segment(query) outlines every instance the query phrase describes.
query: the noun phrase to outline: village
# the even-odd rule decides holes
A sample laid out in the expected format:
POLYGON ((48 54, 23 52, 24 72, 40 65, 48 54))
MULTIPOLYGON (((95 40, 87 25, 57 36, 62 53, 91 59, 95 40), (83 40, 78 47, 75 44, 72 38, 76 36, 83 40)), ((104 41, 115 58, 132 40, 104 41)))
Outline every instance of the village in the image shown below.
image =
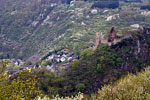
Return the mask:
POLYGON ((5 73, 6 71, 9 75, 13 75, 18 73, 22 70, 26 70, 31 71, 31 69, 35 68, 35 66, 29 65, 25 65, 24 61, 20 59, 0 59, 0 61, 7 61, 8 62, 7 67, 5 73))
MULTIPOLYGON (((45 60, 44 61, 48 62, 44 65, 42 64, 40 65, 46 66, 46 69, 54 72, 54 71, 58 73, 59 74, 60 74, 60 70, 63 69, 67 68, 68 66, 69 68, 70 63, 74 61, 75 60, 79 60, 79 56, 74 54, 73 52, 71 53, 67 50, 69 49, 65 49, 61 50, 57 52, 53 52, 51 55, 47 56, 45 60)), ((38 67, 41 68, 41 66, 38 67)))
POLYGON ((45 69, 51 71, 55 72, 54 71, 58 74, 60 73, 60 69, 69 66, 70 63, 75 60, 79 60, 79 56, 75 55, 73 54, 75 53, 67 53, 65 50, 65 49, 57 53, 53 53, 44 60, 44 61, 49 62, 51 62, 46 64, 47 65, 37 64, 33 64, 30 62, 31 63, 27 62, 26 62, 20 59, 0 59, 0 61, 8 61, 7 70, 5 71, 9 73, 7 74, 13 75, 18 73, 22 70, 26 70, 31 71, 32 69, 41 68, 47 68, 45 69))

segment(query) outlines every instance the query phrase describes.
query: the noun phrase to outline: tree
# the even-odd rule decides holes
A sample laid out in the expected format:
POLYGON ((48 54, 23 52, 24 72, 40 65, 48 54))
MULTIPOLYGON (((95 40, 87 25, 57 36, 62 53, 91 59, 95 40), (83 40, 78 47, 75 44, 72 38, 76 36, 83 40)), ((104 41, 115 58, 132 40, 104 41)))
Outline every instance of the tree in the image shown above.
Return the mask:
POLYGON ((77 92, 81 92, 85 89, 85 85, 81 83, 80 83, 76 85, 76 88, 77 92))
POLYGON ((98 46, 96 53, 98 57, 99 61, 98 59, 97 70, 99 73, 102 73, 109 69, 115 69, 121 65, 123 61, 124 60, 115 53, 117 52, 114 52, 111 48, 104 44, 102 44, 98 46))
POLYGON ((69 3, 73 0, 67 0, 67 4, 71 4, 69 3))
POLYGON ((7 66, 7 62, 0 62, 0 68, 3 68, 0 71, 0 100, 23 100, 21 99, 27 100, 31 100, 38 96, 39 94, 40 96, 40 91, 38 90, 36 86, 37 82, 35 78, 30 72, 26 70, 22 70, 19 74, 12 76, 11 76, 6 73, 4 73, 4 70, 7 66))
POLYGON ((97 94, 92 96, 91 100, 150 100, 150 79, 149 81, 150 77, 150 67, 149 67, 144 70, 146 71, 139 72, 137 75, 129 74, 125 77, 119 80, 115 83, 113 85, 109 85, 102 87, 101 91, 100 89, 97 94))
POLYGON ((98 1, 93 4, 91 8, 97 8, 95 7, 100 8, 108 8, 115 9, 119 7, 119 1, 117 0, 100 0, 102 1, 98 1))
POLYGON ((93 54, 93 50, 91 49, 87 49, 83 50, 80 54, 80 60, 86 59, 90 58, 93 54))
POLYGON ((97 70, 98 72, 102 72, 103 71, 102 68, 101 64, 97 64, 97 70))
POLYGON ((72 67, 76 69, 77 68, 79 67, 79 60, 74 60, 72 64, 71 65, 72 67))
POLYGON ((0 61, 0 75, 4 73, 4 71, 7 66, 8 61, 0 61))

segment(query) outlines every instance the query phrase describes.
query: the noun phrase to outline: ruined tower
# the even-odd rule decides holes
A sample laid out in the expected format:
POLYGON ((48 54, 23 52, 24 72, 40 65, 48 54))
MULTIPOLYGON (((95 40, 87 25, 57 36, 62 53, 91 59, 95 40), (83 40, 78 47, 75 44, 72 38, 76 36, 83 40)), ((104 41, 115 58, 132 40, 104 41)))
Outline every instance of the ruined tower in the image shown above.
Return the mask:
POLYGON ((113 42, 116 37, 116 32, 114 28, 115 27, 112 27, 108 35, 108 42, 113 42))

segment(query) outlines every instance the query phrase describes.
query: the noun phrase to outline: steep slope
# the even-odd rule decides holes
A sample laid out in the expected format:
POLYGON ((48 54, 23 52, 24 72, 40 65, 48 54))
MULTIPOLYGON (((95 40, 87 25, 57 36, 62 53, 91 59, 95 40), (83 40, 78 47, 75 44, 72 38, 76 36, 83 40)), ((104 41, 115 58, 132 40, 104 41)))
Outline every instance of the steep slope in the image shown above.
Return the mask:
MULTIPOLYGON (((56 4, 61 4, 61 1, 59 0, 18 0, 9 0, 5 1, 1 0, 0 3, 2 5, 0 8, 1 9, 0 16, 1 16, 0 21, 0 29, 1 37, 0 42, 1 40, 1 46, 0 50, 4 52, 8 52, 12 53, 9 55, 13 57, 18 56, 30 56, 25 54, 21 52, 25 52, 19 49, 25 46, 24 44, 27 39, 28 41, 28 39, 41 24, 43 21, 51 11, 56 4)), ((36 51, 34 49, 33 52, 29 52, 33 50, 31 49, 30 51, 26 51, 30 54, 34 54, 32 53, 36 51)), ((29 50, 27 47, 25 48, 29 50)))
POLYGON ((128 5, 123 5, 120 10, 116 9, 91 9, 93 2, 76 1, 69 4, 71 5, 61 4, 67 2, 64 0, 60 1, 60 0, 19 0, 21 1, 15 0, 10 0, 6 1, 2 0, 0 2, 1 7, 0 18, 0 54, 6 57, 24 58, 25 59, 29 58, 37 60, 48 52, 54 50, 66 48, 75 53, 77 53, 86 48, 92 47, 92 49, 95 45, 95 38, 96 32, 102 32, 103 35, 105 35, 109 29, 113 26, 120 28, 128 27, 133 24, 149 25, 150 19, 149 21, 149 16, 142 15, 140 10, 136 9, 132 9, 132 6, 128 5), (129 8, 125 11, 124 8, 129 8))
POLYGON ((139 71, 144 69, 143 68, 150 65, 149 61, 146 59, 150 59, 150 54, 149 50, 150 42, 150 30, 148 29, 144 29, 144 31, 138 32, 140 31, 136 31, 132 33, 132 37, 125 39, 118 43, 109 47, 107 45, 101 44, 99 46, 93 53, 90 50, 82 52, 80 56, 80 60, 77 62, 73 62, 73 63, 70 68, 67 69, 66 76, 67 82, 66 80, 66 85, 69 89, 65 92, 67 93, 72 93, 69 91, 77 91, 76 87, 80 84, 82 84, 81 90, 85 93, 93 92, 97 91, 98 87, 100 87, 104 85, 112 83, 122 76, 126 75, 129 72, 135 74, 139 71))
POLYGON ((126 38, 121 41, 116 43, 109 46, 106 44, 101 43, 97 48, 96 50, 88 49, 81 52, 79 60, 75 60, 70 64, 71 65, 62 71, 61 75, 56 75, 56 73, 50 73, 50 70, 46 69, 47 70, 38 70, 33 73, 40 79, 38 83, 39 83, 40 89, 43 90, 43 93, 51 97, 53 95, 68 96, 75 95, 79 92, 85 93, 86 94, 90 94, 98 91, 98 89, 105 85, 109 84, 113 84, 116 81, 122 77, 123 77, 129 73, 132 73, 136 75, 138 71, 144 70, 144 68, 150 65, 149 58, 150 60, 150 29, 148 28, 142 28, 139 30, 126 31, 126 33, 131 35, 131 37, 126 38))

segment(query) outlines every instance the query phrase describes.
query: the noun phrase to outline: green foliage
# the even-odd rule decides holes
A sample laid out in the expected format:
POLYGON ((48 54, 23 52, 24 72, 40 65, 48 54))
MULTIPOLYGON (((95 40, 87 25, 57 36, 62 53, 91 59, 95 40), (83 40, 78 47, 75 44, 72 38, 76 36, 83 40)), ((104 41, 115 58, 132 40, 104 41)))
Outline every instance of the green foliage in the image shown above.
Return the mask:
POLYGON ((0 61, 0 74, 3 74, 5 69, 7 68, 8 61, 0 61))
POLYGON ((149 81, 150 75, 150 68, 146 68, 146 70, 142 72, 138 73, 138 75, 134 75, 130 74, 124 78, 120 80, 113 85, 104 86, 101 90, 98 91, 98 93, 92 96, 92 100, 149 100, 150 94, 149 96, 150 92, 150 84, 149 83, 150 79, 149 81))
MULTIPOLYGON (((36 0, 19 0, 21 1, 16 0, 12 1, 13 0, 7 0, 9 1, 4 3, 0 2, 0 5, 4 5, 0 9, 2 9, 0 13, 0 27, 1 27, 0 31, 2 38, 0 38, 0 51, 4 52, 3 58, 7 58, 5 55, 9 54, 9 57, 23 58, 27 58, 34 55, 44 55, 48 52, 50 52, 56 49, 62 48, 66 48, 73 52, 77 54, 84 49, 88 48, 95 45, 95 33, 101 31, 104 35, 106 34, 105 30, 107 30, 114 26, 121 28, 128 27, 131 25, 136 23, 142 25, 149 25, 150 20, 148 16, 141 15, 141 11, 132 9, 134 8, 129 5, 129 9, 124 10, 124 5, 120 10, 116 9, 108 9, 108 12, 102 13, 104 9, 98 9, 98 14, 95 15, 88 13, 91 12, 91 5, 93 5, 93 2, 89 2, 77 1, 75 2, 74 6, 70 6, 70 9, 76 9, 69 12, 68 5, 61 4, 61 0, 46 0, 39 2, 36 0), (118 18, 109 22, 105 21, 106 17, 110 16, 115 14, 119 14, 120 18, 118 18), (51 2, 60 4, 59 6, 51 7, 51 2), (7 47, 2 44, 3 42, 7 43, 7 47), (5 41, 10 40, 9 44, 5 41), (82 22, 86 24, 82 26, 82 22), (78 15, 78 13, 82 15, 83 13, 83 16, 78 15), (46 18, 50 18, 47 21, 46 18), (79 33, 82 36, 78 36, 79 33)), ((99 5, 103 6, 107 6, 113 2, 117 2, 116 1, 100 1, 99 5)), ((94 0, 94 3, 96 4, 98 3, 94 0)), ((134 7, 137 8, 139 7, 134 7)))
MULTIPOLYGON (((91 95, 91 97, 87 97, 83 94, 79 93, 80 94, 75 96, 77 97, 72 97, 72 99, 68 97, 62 98, 64 97, 60 98, 58 95, 55 99, 68 100, 73 100, 71 99, 80 100, 149 100, 150 98, 150 89, 149 91, 150 85, 150 79, 149 81, 150 75, 150 67, 149 67, 144 70, 146 71, 139 72, 137 75, 129 74, 125 77, 119 80, 113 84, 111 85, 106 85, 99 90, 98 93, 94 94, 91 95)), ((80 83, 75 87, 81 91, 81 89, 85 88, 84 84, 80 83)))
POLYGON ((23 64, 27 66, 29 65, 32 65, 32 62, 31 61, 27 61, 23 64))
POLYGON ((79 60, 74 60, 71 65, 71 67, 75 68, 76 70, 79 66, 79 60))
POLYGON ((47 60, 43 60, 41 64, 43 66, 51 65, 51 61, 47 60))
POLYGON ((101 64, 97 64, 97 70, 98 72, 102 72, 103 71, 102 66, 101 64))
POLYGON ((150 10, 150 5, 145 5, 141 6, 141 9, 144 10, 150 10))
POLYGON ((101 56, 100 57, 99 60, 99 64, 97 64, 97 71, 102 72, 103 70, 103 72, 107 69, 115 68, 121 64, 122 64, 123 60, 123 59, 118 56, 112 49, 111 51, 111 48, 104 44, 100 44, 97 50, 97 55, 101 56))
MULTIPOLYGON (((79 10, 81 9, 81 12, 84 16, 77 17, 76 10, 75 13, 67 10, 68 6, 61 5, 56 7, 53 10, 50 6, 50 1, 48 0, 42 1, 41 3, 36 0, 22 0, 18 1, 14 0, 8 0, 9 7, 6 6, 4 10, 2 9, 0 13, 0 23, 1 27, 0 32, 4 38, 0 38, 0 43, 3 43, 3 41, 10 40, 10 44, 7 48, 0 44, 0 50, 4 50, 4 52, 11 54, 11 56, 23 57, 27 57, 40 53, 42 55, 50 49, 54 50, 60 48, 67 48, 77 53, 81 52, 80 57, 80 61, 75 61, 70 65, 74 67, 69 67, 65 70, 66 74, 62 73, 60 77, 55 73, 51 73, 48 71, 42 71, 42 70, 35 72, 38 78, 38 85, 45 95, 46 94, 50 96, 60 94, 60 96, 71 95, 75 95, 79 89, 75 87, 85 87, 82 92, 91 93, 97 91, 97 89, 103 85, 108 82, 112 83, 122 76, 127 74, 129 72, 135 72, 145 66, 150 65, 149 61, 146 59, 149 59, 149 45, 143 40, 150 41, 149 36, 144 37, 141 42, 141 46, 143 51, 137 54, 137 46, 135 42, 138 39, 127 39, 113 46, 109 47, 108 45, 102 44, 95 51, 87 50, 82 50, 89 47, 94 44, 95 40, 95 33, 100 31, 106 33, 104 30, 109 29, 113 26, 119 27, 120 28, 129 27, 129 25, 137 23, 142 25, 147 24, 149 25, 149 17, 144 17, 140 15, 140 11, 133 10, 133 11, 128 10, 122 11, 125 10, 109 9, 106 14, 100 14, 104 11, 102 9, 98 9, 99 13, 95 15, 89 14, 92 3, 82 3, 78 2, 78 7, 76 4, 74 9, 79 10), (119 13, 120 17, 121 18, 108 22, 105 21, 106 16, 110 16, 119 13), (45 25, 42 24, 47 16, 48 14, 50 18, 45 25), (40 21, 36 26, 32 26, 33 21, 40 21), (39 18, 40 14, 44 14, 43 20, 39 18), (15 10, 18 12, 14 15, 10 15, 15 10), (81 25, 81 21, 85 23, 85 25, 81 25)), ((43 65, 44 67, 50 63, 44 62, 43 65)), ((127 30, 123 33, 126 34, 127 30)))
POLYGON ((103 50, 101 51, 102 53, 108 50, 109 48, 110 47, 106 44, 100 44, 96 50, 98 50, 96 51, 103 50))
MULTIPOLYGON (((3 100, 20 100, 24 99, 25 100, 31 100, 35 98, 36 96, 40 95, 40 91, 38 90, 36 86, 37 82, 35 78, 35 77, 32 76, 31 73, 25 70, 23 70, 16 76, 18 77, 14 76, 11 76, 12 79, 10 81, 10 77, 7 73, 3 73, 4 70, 1 70, 2 74, 0 74, 0 99, 3 100)), ((0 63, 4 65, 2 66, 0 67, 6 68, 7 64, 4 62, 2 62, 0 63)))
POLYGON ((83 50, 80 54, 80 58, 81 60, 90 58, 92 56, 93 52, 94 51, 90 49, 87 49, 83 50))
POLYGON ((95 2, 92 6, 92 8, 97 8, 95 7, 100 8, 108 8, 115 9, 119 7, 119 0, 100 0, 102 1, 95 2))
POLYGON ((1 52, 0 53, 0 59, 2 59, 4 54, 1 52))
POLYGON ((123 59, 121 58, 117 58, 116 60, 118 65, 121 65, 123 63, 123 59))
POLYGON ((60 89, 64 89, 64 79, 65 81, 64 77, 58 76, 56 73, 48 71, 45 69, 37 69, 33 71, 35 72, 34 73, 38 79, 38 87, 41 88, 39 89, 43 91, 43 94, 48 95, 51 99, 54 95, 55 96, 62 93, 64 91, 60 89))
POLYGON ((68 10, 74 10, 75 7, 73 6, 69 6, 68 10))
POLYGON ((80 83, 76 85, 76 90, 79 92, 81 92, 86 88, 84 84, 80 83))
POLYGON ((98 90, 98 88, 102 87, 103 85, 112 84, 116 81, 123 76, 124 76, 131 72, 135 74, 138 71, 149 65, 150 65, 150 62, 145 59, 150 59, 149 52, 149 43, 148 38, 149 40, 149 34, 143 34, 135 32, 131 38, 125 39, 118 43, 113 45, 109 46, 105 44, 100 44, 95 51, 89 49, 83 50, 80 54, 80 59, 78 60, 73 61, 70 65, 70 67, 67 67, 63 73, 62 71, 60 76, 57 76, 56 74, 45 71, 38 73, 37 75, 40 79, 39 85, 41 89, 44 93, 45 94, 50 96, 59 94, 59 96, 69 96, 74 95, 74 96, 80 91, 87 94, 90 94, 98 90), (138 46, 137 41, 141 42, 140 43, 140 46, 143 47, 139 53, 137 52, 138 50, 138 46), (43 73, 47 73, 49 76, 45 75, 47 74, 41 75, 43 73))

